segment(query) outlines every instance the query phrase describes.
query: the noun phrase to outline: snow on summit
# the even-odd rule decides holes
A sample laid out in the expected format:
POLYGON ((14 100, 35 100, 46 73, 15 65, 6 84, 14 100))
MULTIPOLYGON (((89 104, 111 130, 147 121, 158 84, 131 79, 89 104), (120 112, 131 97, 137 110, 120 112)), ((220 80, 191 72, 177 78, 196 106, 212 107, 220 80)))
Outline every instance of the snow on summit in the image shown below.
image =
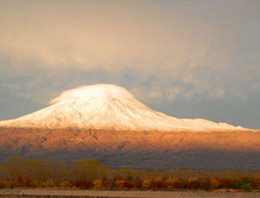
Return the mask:
POLYGON ((80 101, 88 101, 94 98, 96 99, 99 98, 110 98, 114 97, 115 98, 120 97, 129 98, 134 97, 127 90, 122 87, 120 87, 115 85, 107 84, 98 84, 96 85, 84 86, 77 88, 65 91, 59 96, 51 101, 51 105, 52 104, 63 101, 69 101, 73 100, 80 101))
POLYGON ((224 123, 217 123, 202 119, 180 119, 168 116, 162 113, 154 111, 140 102, 131 94, 125 88, 109 84, 99 84, 95 85, 84 86, 65 91, 51 101, 51 105, 33 113, 23 116, 19 118, 0 122, 0 127, 12 127, 43 128, 77 128, 92 129, 127 130, 156 130, 160 131, 181 130, 187 129, 190 130, 197 130, 232 129, 244 129, 241 127, 237 127, 224 123))

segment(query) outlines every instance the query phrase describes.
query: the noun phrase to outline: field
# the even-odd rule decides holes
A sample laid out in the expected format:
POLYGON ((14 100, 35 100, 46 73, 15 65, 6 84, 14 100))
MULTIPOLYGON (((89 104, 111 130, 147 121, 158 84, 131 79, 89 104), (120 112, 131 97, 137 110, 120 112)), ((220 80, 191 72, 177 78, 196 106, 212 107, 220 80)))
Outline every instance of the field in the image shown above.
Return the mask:
POLYGON ((212 191, 217 191, 260 192, 260 173, 240 170, 215 171, 211 170, 157 170, 149 171, 129 169, 125 168, 118 170, 112 169, 109 165, 104 165, 95 160, 87 159, 74 160, 73 162, 59 161, 52 161, 37 159, 32 159, 17 157, 11 157, 6 159, 5 163, 0 168, 0 189, 36 189, 83 190, 93 190, 125 191, 212 191))

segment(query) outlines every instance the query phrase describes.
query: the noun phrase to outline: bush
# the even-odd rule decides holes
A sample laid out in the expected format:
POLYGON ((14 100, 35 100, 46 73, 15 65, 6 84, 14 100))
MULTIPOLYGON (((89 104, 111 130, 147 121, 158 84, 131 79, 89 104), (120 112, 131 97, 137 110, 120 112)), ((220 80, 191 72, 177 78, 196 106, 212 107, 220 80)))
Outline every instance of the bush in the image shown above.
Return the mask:
POLYGON ((32 180, 28 178, 24 178, 24 186, 29 187, 31 186, 32 182, 32 180))
POLYGON ((0 182, 0 189, 5 187, 4 183, 1 181, 0 182))
POLYGON ((258 178, 254 178, 256 177, 250 179, 250 184, 253 189, 258 189, 258 187, 260 184, 260 179, 258 178))
POLYGON ((216 178, 219 183, 219 187, 222 188, 234 188, 234 185, 231 178, 216 178))
POLYGON ((41 186, 41 182, 38 180, 34 179, 33 181, 32 179, 30 186, 33 187, 40 187, 41 186))
POLYGON ((55 187, 56 185, 53 179, 48 179, 48 180, 41 182, 41 186, 46 187, 55 187))
POLYGON ((210 190, 211 182, 209 178, 202 178, 198 181, 200 182, 200 186, 202 189, 207 191, 210 190))
POLYGON ((98 179, 93 181, 94 189, 100 190, 104 189, 103 182, 104 181, 98 179))
POLYGON ((173 185, 174 189, 183 189, 185 186, 185 181, 183 179, 180 178, 176 179, 176 180, 173 185))
POLYGON ((69 181, 65 180, 65 181, 60 182, 59 186, 63 188, 68 188, 72 187, 72 183, 69 181))
POLYGON ((150 189, 152 183, 152 179, 148 177, 146 178, 144 178, 142 182, 142 187, 145 189, 150 189))
POLYGON ((133 177, 131 176, 127 176, 127 180, 130 181, 134 180, 133 179, 133 177))
POLYGON ((151 188, 155 190, 159 190, 165 188, 166 185, 165 184, 162 178, 160 177, 153 179, 151 184, 151 188))
POLYGON ((141 189, 142 187, 142 180, 137 177, 138 178, 134 178, 133 181, 133 187, 136 189, 141 189))
POLYGON ((236 178, 232 180, 234 188, 236 189, 240 189, 243 184, 243 182, 240 178, 236 178))
POLYGON ((210 189, 213 190, 219 188, 219 183, 217 179, 214 178, 210 180, 210 189))
POLYGON ((242 185, 241 188, 243 191, 248 192, 252 191, 252 188, 250 184, 246 183, 242 185))
POLYGON ((14 188, 15 186, 15 182, 16 181, 12 180, 6 179, 8 180, 5 180, 2 182, 4 186, 4 188, 14 188))
POLYGON ((102 180, 102 186, 106 189, 110 187, 111 187, 111 183, 113 182, 111 182, 106 178, 104 177, 102 180))
POLYGON ((198 178, 194 177, 195 178, 188 178, 186 183, 186 187, 190 189, 198 189, 200 186, 200 181, 199 183, 198 178))
POLYGON ((166 187, 170 190, 174 190, 174 187, 175 181, 178 179, 170 177, 166 179, 165 182, 166 187))
POLYGON ((23 186, 24 181, 23 177, 19 176, 17 176, 15 180, 16 185, 19 186, 23 186))
POLYGON ((132 189, 134 186, 135 185, 131 182, 133 181, 125 180, 124 183, 124 188, 127 189, 132 189))
POLYGON ((125 183, 124 179, 116 179, 115 182, 115 187, 119 189, 123 189, 124 187, 124 183, 125 183))
POLYGON ((82 189, 91 189, 89 188, 93 187, 93 183, 91 181, 83 180, 79 180, 77 181, 72 183, 73 185, 74 186, 75 186, 82 189))

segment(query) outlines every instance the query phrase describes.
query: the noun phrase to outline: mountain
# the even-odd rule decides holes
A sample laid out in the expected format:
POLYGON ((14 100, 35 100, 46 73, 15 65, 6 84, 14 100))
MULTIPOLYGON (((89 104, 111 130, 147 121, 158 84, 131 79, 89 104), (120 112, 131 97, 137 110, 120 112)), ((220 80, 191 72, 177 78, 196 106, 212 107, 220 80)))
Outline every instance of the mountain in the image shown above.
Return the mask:
POLYGON ((51 101, 52 105, 34 113, 12 120, 4 121, 0 122, 0 126, 4 127, 29 128, 47 128, 51 129, 64 128, 95 129, 106 130, 150 130, 167 131, 184 129, 195 130, 212 130, 217 129, 232 130, 237 130, 244 129, 241 127, 237 127, 224 123, 217 123, 202 119, 180 119, 168 116, 162 113, 154 111, 135 99, 133 95, 123 88, 118 86, 107 84, 97 84, 99 85, 86 86, 66 91, 56 98, 51 101))
POLYGON ((167 168, 225 169, 230 168, 236 168, 257 169, 260 159, 260 132, 224 123, 217 123, 202 119, 182 119, 171 117, 159 112, 154 111, 137 100, 125 89, 116 85, 104 84, 85 86, 65 91, 52 101, 50 106, 19 118, 0 122, 0 150, 1 158, 12 155, 17 155, 33 157, 43 157, 54 159, 95 158, 105 163, 109 163, 117 167, 127 166, 134 168, 150 169, 167 168))

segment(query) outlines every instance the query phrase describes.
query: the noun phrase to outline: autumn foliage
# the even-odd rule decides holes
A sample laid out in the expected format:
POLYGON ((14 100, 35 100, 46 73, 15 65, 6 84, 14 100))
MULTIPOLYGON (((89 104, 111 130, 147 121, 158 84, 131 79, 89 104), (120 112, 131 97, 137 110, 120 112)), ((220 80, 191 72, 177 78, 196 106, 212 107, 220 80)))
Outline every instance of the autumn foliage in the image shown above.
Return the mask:
POLYGON ((225 172, 221 177, 221 171, 202 171, 200 176, 196 171, 187 170, 178 172, 178 170, 156 171, 151 171, 149 172, 129 169, 125 168, 120 170, 112 170, 109 166, 100 164, 98 161, 88 159, 86 160, 75 160, 71 163, 66 163, 62 161, 56 162, 50 162, 46 160, 25 159, 18 157, 14 157, 12 158, 8 158, 5 163, 0 169, 0 188, 50 188, 73 189, 111 190, 165 190, 169 191, 176 190, 202 190, 209 191, 221 189, 231 190, 230 189, 246 191, 260 191, 260 174, 256 173, 236 170, 225 172), (185 173, 183 176, 179 175, 181 173, 185 173))

